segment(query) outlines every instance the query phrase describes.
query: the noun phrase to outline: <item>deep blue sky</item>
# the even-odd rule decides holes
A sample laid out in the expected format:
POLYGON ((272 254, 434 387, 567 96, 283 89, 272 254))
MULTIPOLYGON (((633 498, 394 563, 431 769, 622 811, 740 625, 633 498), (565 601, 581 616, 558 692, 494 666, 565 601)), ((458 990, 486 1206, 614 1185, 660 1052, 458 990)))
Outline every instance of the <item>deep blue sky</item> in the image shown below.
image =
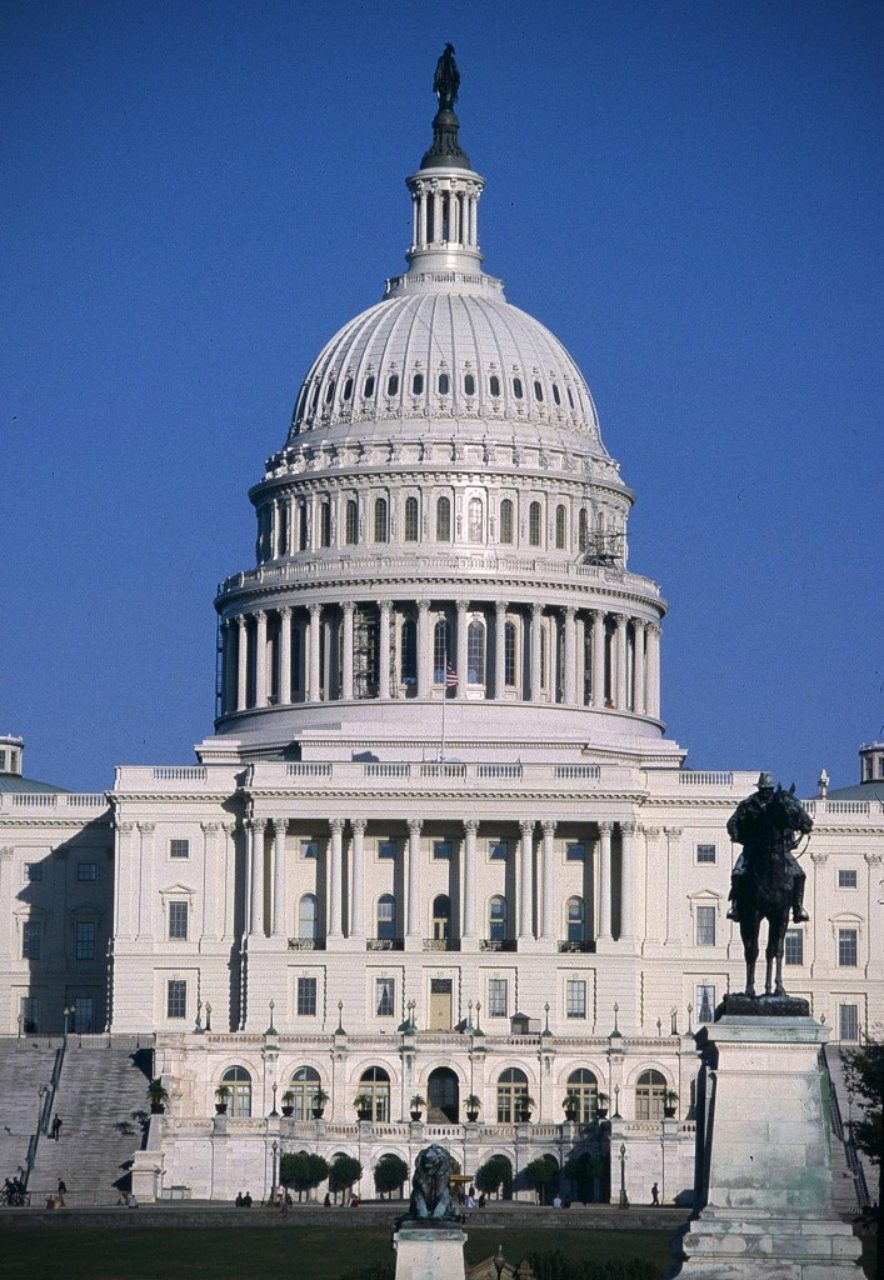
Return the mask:
POLYGON ((0 12, 2 399, 3 588, 0 729, 26 735, 26 773, 82 790, 111 786, 114 763, 186 761, 213 718, 214 585, 253 560, 254 525, 246 490, 284 438, 296 389, 312 356, 342 322, 380 297, 384 276, 401 271, 411 217, 404 182, 429 142, 434 59, 450 39, 460 60, 462 142, 488 183, 479 218, 486 269, 506 280, 508 298, 552 327, 580 363, 599 406, 605 440, 639 498, 631 522, 631 568, 660 580, 671 607, 663 637, 663 713, 694 767, 770 768, 808 793, 822 765, 840 785, 857 780, 856 747, 884 722, 881 657, 882 155, 884 7, 850 0, 552 3, 347 4, 246 0, 6 0, 0 12))

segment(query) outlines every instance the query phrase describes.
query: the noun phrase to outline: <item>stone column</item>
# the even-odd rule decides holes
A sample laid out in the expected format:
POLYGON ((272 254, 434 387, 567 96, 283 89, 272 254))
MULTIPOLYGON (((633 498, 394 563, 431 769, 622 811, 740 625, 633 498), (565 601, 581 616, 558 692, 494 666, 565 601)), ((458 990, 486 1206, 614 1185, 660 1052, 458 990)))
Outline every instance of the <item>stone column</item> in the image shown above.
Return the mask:
POLYGON ((605 821, 599 823, 599 875, 596 896, 598 907, 598 940, 611 941, 611 838, 613 823, 605 821))
POLYGON ((681 944, 680 915, 681 884, 680 869, 680 841, 683 832, 681 828, 667 827, 663 829, 667 842, 667 862, 668 880, 666 898, 665 946, 680 948, 681 944))
POLYGON ((136 823, 140 836, 140 865, 139 869, 138 938, 151 938, 153 934, 153 925, 152 910, 154 903, 153 887, 154 837, 155 823, 136 823))
POLYGON ((598 709, 605 708, 605 615, 601 610, 595 610, 592 616, 592 675, 591 680, 592 706, 598 709))
POLYGON ((273 819, 274 836, 273 855, 273 917, 272 932, 275 937, 284 937, 286 933, 287 894, 286 879, 285 840, 288 822, 286 818, 273 819))
POLYGON ((554 890, 555 868, 555 855, 554 840, 557 823, 552 820, 547 820, 542 823, 543 839, 542 893, 541 938, 547 942, 555 942, 556 932, 554 890))
POLYGON ((422 819, 414 818, 408 821, 409 838, 408 853, 407 923, 406 929, 408 938, 418 939, 422 937, 420 909, 420 841, 422 826, 422 819))
POLYGON ((343 604, 342 664, 341 683, 341 696, 345 701, 353 700, 353 652, 354 630, 354 602, 348 601, 343 604))
POLYGON ((577 703, 576 677, 577 673, 576 652, 576 609, 572 606, 567 606, 564 610, 564 679, 563 684, 564 700, 567 705, 573 705, 577 703))
POLYGON ((314 603, 309 606, 308 643, 308 687, 306 700, 316 702, 320 701, 321 694, 320 683, 320 649, 321 607, 318 603, 314 603))
POLYGON ((647 628, 646 644, 647 648, 647 687, 646 692, 647 714, 654 719, 660 719, 660 626, 652 622, 647 628))
POLYGON ((250 875, 251 890, 250 897, 250 923, 249 932, 251 936, 260 935, 264 933, 264 843, 265 819, 253 819, 248 822, 247 827, 249 835, 250 875))
MULTIPOLYGON (((132 843, 132 835, 136 825, 131 822, 120 822, 114 818, 115 860, 115 894, 117 918, 116 930, 118 937, 128 939, 135 937, 137 925, 138 886, 135 876, 139 866, 135 861, 132 843)), ((0 901, 11 901, 9 897, 0 897, 0 901)), ((7 921, 12 922, 8 915, 7 921)))
POLYGON ((645 827, 641 830, 645 838, 646 857, 645 874, 643 878, 645 907, 643 937, 646 941, 655 946, 662 942, 663 933, 665 898, 664 887, 666 883, 665 868, 661 865, 660 850, 660 829, 655 827, 645 827))
POLYGON ((330 822, 331 835, 327 890, 328 913, 327 938, 336 939, 342 937, 342 838, 344 819, 334 817, 330 822))
POLYGON ((247 618, 243 613, 237 616, 237 687, 236 710, 241 711, 246 709, 247 702, 248 646, 247 618))
POLYGON ((225 619, 222 624, 222 629, 224 638, 223 649, 224 672, 223 681, 223 698, 222 714, 228 714, 236 709, 236 670, 234 648, 235 644, 233 623, 231 619, 225 619))
POLYGON ((624 942, 635 940, 636 874, 636 845, 635 838, 636 824, 632 822, 621 822, 621 898, 620 921, 620 940, 624 942))
POLYGON ((463 699, 467 696, 468 675, 467 617, 467 602, 459 599, 456 603, 457 618, 456 631, 456 657, 458 681, 455 691, 456 698, 463 699))
POLYGON ((495 604, 495 627, 494 678, 493 699, 500 700, 504 697, 505 687, 505 647, 506 603, 498 600, 495 604))
POLYGON ((293 496, 288 499, 287 525, 286 528, 286 554, 291 555, 295 552, 297 535, 296 531, 297 505, 293 496))
POLYGON ((427 244, 427 193, 422 190, 419 196, 419 244, 423 246, 427 244))
POLYGON ((365 939, 364 911, 364 835, 367 824, 366 818, 355 818, 350 821, 352 832, 351 859, 351 890, 349 935, 354 938, 365 939))
POLYGON ((379 699, 384 700, 390 700, 390 648, 391 616, 392 602, 388 600, 379 601, 379 656, 378 679, 379 699))
POLYGON ((219 896, 217 923, 217 936, 224 941, 234 938, 235 913, 238 891, 236 868, 236 839, 237 825, 235 821, 225 821, 220 824, 222 834, 221 843, 221 862, 219 886, 223 889, 219 896))
POLYGON ((463 914, 462 939, 472 939, 477 936, 476 921, 476 867, 478 820, 473 818, 464 820, 465 839, 464 844, 463 914))
POLYGON ((433 243, 438 243, 442 241, 442 196, 438 189, 434 189, 432 193, 433 207, 433 243))
POLYGON ((201 934, 207 939, 213 939, 218 936, 216 928, 217 910, 216 904, 218 888, 221 878, 217 862, 217 835, 220 824, 212 822, 203 822, 200 824, 203 837, 203 893, 201 934))
POLYGON ((256 654, 255 707, 263 707, 267 705, 267 616, 265 611, 259 610, 256 614, 256 654))
POLYGON ((520 860, 520 876, 518 924, 518 937, 520 941, 533 938, 533 843, 534 821, 525 819, 520 822, 521 839, 520 860))
POLYGON ((627 619, 624 614, 616 614, 614 681, 615 694, 614 701, 615 707, 619 710, 625 709, 627 704, 627 619))
POLYGON ((431 665, 432 659, 429 629, 429 601, 420 599, 417 603, 418 611, 417 634, 417 694, 419 698, 427 698, 430 692, 431 684, 431 665))
POLYGON ((281 705, 289 705, 292 700, 291 641, 292 611, 289 606, 284 606, 279 609, 280 624, 279 641, 279 656, 278 669, 279 673, 278 700, 281 705))
POLYGON ((541 631, 543 606, 535 602, 531 607, 530 642, 530 701, 535 702, 540 701, 541 691, 541 631))
POLYGON ((644 715, 646 710, 645 673, 645 640, 646 636, 645 623, 641 620, 633 619, 635 643, 634 658, 634 688, 633 709, 637 714, 644 715))

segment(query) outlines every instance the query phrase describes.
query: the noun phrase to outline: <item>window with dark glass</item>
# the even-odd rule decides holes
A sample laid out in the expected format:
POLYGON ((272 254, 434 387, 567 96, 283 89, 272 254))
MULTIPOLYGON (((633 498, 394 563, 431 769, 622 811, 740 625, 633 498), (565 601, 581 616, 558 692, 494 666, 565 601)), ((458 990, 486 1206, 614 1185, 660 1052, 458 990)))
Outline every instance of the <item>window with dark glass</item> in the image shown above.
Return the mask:
POLYGON ((297 982, 297 1016, 315 1016, 317 1009, 317 979, 313 977, 298 977, 297 982))
POLYGON ((552 391, 554 402, 556 406, 560 406, 561 400, 559 389, 556 383, 552 383, 552 391))
POLYGON ((504 640, 504 682, 506 686, 513 688, 516 684, 516 667, 517 633, 516 625, 508 621, 505 625, 504 640))
POLYGON ((353 381, 352 377, 348 377, 345 382, 342 393, 342 398, 344 401, 348 401, 352 398, 353 385, 353 381))
POLYGON ((376 1015, 381 1016, 395 1016, 395 981, 391 978, 377 978, 376 983, 376 1015))
POLYGON ((578 543, 580 552, 585 552, 588 547, 588 524, 587 513, 585 509, 580 509, 578 521, 578 543))
POLYGON ((840 869, 837 874, 837 880, 838 888, 844 888, 855 889, 857 886, 857 873, 855 869, 840 869))
POLYGON ((79 862, 77 865, 77 879, 81 882, 91 882, 97 880, 97 863, 89 861, 87 862, 79 862))
POLYGON ((186 1002, 187 984, 185 980, 173 979, 167 981, 167 1018, 182 1018, 186 1018, 186 1002))
POLYGON ((188 935, 188 902, 170 902, 169 907, 169 938, 175 940, 186 940, 188 935))
POLYGON ((715 945, 716 937, 715 929, 716 923, 716 908, 711 906, 698 906, 696 910, 696 944, 701 946, 706 945, 715 945))
POLYGON ((447 620, 441 619, 434 625, 433 642, 433 653, 434 681, 438 684, 445 681, 446 667, 450 659, 451 649, 451 627, 447 620))
POLYGON ((41 958, 42 946, 42 922, 38 920, 28 920, 23 923, 22 930, 22 958, 36 960, 41 958))
POLYGON ((508 1009, 507 979, 492 978, 488 980, 489 1017, 506 1017, 508 1009))
POLYGON ((402 625, 400 647, 400 660, 401 678, 404 684, 412 685, 416 682, 417 674, 417 629, 415 621, 407 618, 402 625))
POLYGON ((448 395, 450 388, 450 379, 448 373, 443 372, 438 375, 438 391, 440 395, 448 395))
POLYGON ((418 499, 414 496, 409 496, 406 500, 405 505, 404 538, 406 542, 417 542, 419 534, 419 514, 418 499))
POLYGON ((501 895, 496 895, 491 898, 489 905, 489 940, 494 941, 502 941, 506 938, 507 926, 507 906, 505 897, 501 895))
POLYGON ((530 504, 529 511, 529 544, 532 546, 541 546, 542 522, 541 504, 535 501, 530 504))
POLYGON ((363 396, 367 398, 372 396, 374 394, 375 386, 375 379, 373 375, 370 375, 365 378, 363 389, 363 396))
POLYGON ((578 896, 574 896, 568 899, 567 908, 567 938, 569 942, 579 943, 585 941, 585 923, 586 917, 585 904, 583 898, 578 896))
POLYGON ((858 934, 857 929, 838 929, 838 964, 842 967, 856 967, 858 962, 858 934))
POLYGON ((493 397, 499 397, 501 393, 501 386, 499 377, 496 375, 491 375, 489 382, 490 395, 493 397))
POLYGON ((412 391, 414 395, 419 395, 423 393, 424 387, 424 375, 421 373, 415 373, 412 382, 412 391))
POLYGON ((512 379, 512 386, 515 399, 520 400, 523 398, 523 385, 520 378, 517 377, 512 379))
POLYGON ((555 526, 556 549, 565 549, 566 545, 566 509, 564 505, 558 505, 556 509, 555 526))
POLYGON ((320 544, 322 548, 328 548, 331 544, 331 507, 329 502, 323 502, 320 507, 320 544))
POLYGON ((475 376, 471 373, 467 373, 464 378, 464 391, 467 396, 473 396, 475 393, 475 376))
POLYGON ((535 399, 538 403, 543 402, 544 397, 542 383, 538 380, 534 380, 533 386, 535 399))
POLYGON ((358 505, 356 499, 349 499, 346 504, 345 527, 345 537, 347 545, 356 545, 358 541, 358 505))
POLYGON ((799 928, 790 928, 786 930, 784 952, 784 964, 789 965, 803 965, 803 930, 799 928))
POLYGON ((331 404, 334 397, 335 385, 335 381, 331 380, 328 384, 326 389, 325 402, 327 405, 331 404))
POLYGON ((377 498, 375 502, 374 513, 374 541, 378 543, 387 543, 388 537, 387 502, 385 498, 377 498))
POLYGON ((378 939, 391 940, 395 938, 395 900, 392 894, 383 894, 377 901, 377 935, 378 939))
POLYGON ((482 499, 478 497, 472 497, 469 502, 468 509, 468 537, 470 542, 484 542, 484 512, 482 499))
POLYGON ((483 684, 485 679, 485 626, 480 620, 474 620, 468 625, 467 644, 468 682, 472 684, 483 684))
POLYGON ((442 496, 437 499, 436 510, 436 540, 442 542, 447 542, 451 540, 451 505, 448 497, 442 496))
POLYGON ((171 838, 169 845, 169 857, 175 859, 185 859, 189 858, 189 840, 185 838, 171 838))
POLYGON ((698 844, 696 848, 696 860, 698 864, 714 864, 716 861, 716 846, 713 844, 707 844, 698 844))
POLYGON ((701 984, 696 986, 695 997, 698 1021, 702 1023, 713 1023, 716 998, 716 990, 714 985, 701 984))
POLYGON ((513 543, 513 530, 514 526, 513 515, 513 502, 509 499, 503 499, 500 506, 500 541, 502 544, 509 545, 513 543))
POLYGON ((387 392, 388 396, 394 396, 398 394, 399 386, 399 375, 394 373, 389 376, 387 384, 387 392))
POLYGON ((586 1019, 586 981, 575 979, 566 981, 566 1017, 570 1019, 586 1019))
POLYGON ((75 955, 77 960, 88 961, 95 959, 96 925, 91 921, 78 921, 75 928, 75 955))

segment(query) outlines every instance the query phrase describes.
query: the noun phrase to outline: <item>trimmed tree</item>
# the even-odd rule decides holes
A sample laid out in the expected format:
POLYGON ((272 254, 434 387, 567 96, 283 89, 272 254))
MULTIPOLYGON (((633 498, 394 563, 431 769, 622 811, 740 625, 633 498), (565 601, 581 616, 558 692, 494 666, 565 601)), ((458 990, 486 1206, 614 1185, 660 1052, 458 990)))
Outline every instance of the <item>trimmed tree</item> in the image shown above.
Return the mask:
POLYGON ((329 1189, 336 1197, 340 1193, 346 1193, 361 1179, 363 1172, 362 1165, 356 1158, 342 1154, 333 1160, 329 1173, 329 1189))
POLYGON ((476 1170, 475 1184, 479 1191, 497 1196, 502 1188, 505 1194, 512 1186, 512 1169, 509 1161, 504 1155, 494 1155, 476 1170))
POLYGON ((409 1168, 405 1161, 395 1154, 383 1155, 374 1170, 374 1179, 375 1187, 381 1198, 386 1194, 391 1197, 394 1191, 401 1193, 402 1187, 409 1175, 409 1168))
MULTIPOLYGON (((852 1136, 856 1147, 878 1167, 877 1201, 879 1206, 884 1202, 884 1034, 878 1026, 876 1040, 868 1040, 858 1048, 842 1051, 845 1067, 845 1076, 848 1089, 859 1098, 863 1117, 852 1122, 852 1136)), ((876 1274, 884 1278, 884 1233, 879 1222, 877 1237, 877 1251, 876 1274)), ((875 1196, 869 1187, 873 1201, 875 1196)))
POLYGON ((535 1191, 541 1204, 545 1202, 547 1189, 558 1180, 558 1168, 554 1159, 550 1155, 545 1155, 530 1162, 522 1171, 522 1177, 526 1185, 535 1191))
POLYGON ((566 1162, 563 1169, 564 1174, 576 1187, 578 1198, 585 1204, 593 1199, 596 1183, 602 1177, 604 1170, 604 1162, 600 1157, 585 1151, 578 1155, 570 1157, 566 1162))
POLYGON ((301 1202, 304 1192, 308 1194, 329 1176, 329 1164, 319 1155, 302 1151, 297 1153, 283 1155, 280 1164, 280 1182, 296 1191, 301 1202))

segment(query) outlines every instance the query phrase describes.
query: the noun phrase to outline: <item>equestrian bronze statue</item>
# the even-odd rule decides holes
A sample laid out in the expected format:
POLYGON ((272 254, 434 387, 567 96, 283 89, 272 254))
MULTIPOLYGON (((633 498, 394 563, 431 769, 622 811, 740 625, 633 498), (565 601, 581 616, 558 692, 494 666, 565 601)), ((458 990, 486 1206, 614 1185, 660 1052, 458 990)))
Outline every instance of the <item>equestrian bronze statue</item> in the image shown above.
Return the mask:
POLYGON ((786 933, 791 912, 795 924, 810 919, 802 904, 806 879, 793 851, 812 830, 813 820, 795 795, 794 783, 789 792, 775 784, 771 773, 761 773, 755 794, 742 800, 727 823, 727 831, 732 840, 744 847, 732 872, 729 917, 739 923, 746 964, 746 997, 755 998, 755 966, 758 954, 761 921, 768 921, 766 957, 765 996, 785 997, 782 970, 786 933))

